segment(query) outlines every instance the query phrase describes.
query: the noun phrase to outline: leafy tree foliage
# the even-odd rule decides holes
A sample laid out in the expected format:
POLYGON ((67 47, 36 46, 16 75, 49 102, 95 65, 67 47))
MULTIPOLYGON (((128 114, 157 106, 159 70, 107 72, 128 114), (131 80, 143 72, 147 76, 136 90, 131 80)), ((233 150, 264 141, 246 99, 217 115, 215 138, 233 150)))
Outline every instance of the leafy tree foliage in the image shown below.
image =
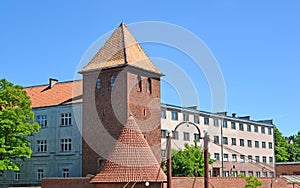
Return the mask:
POLYGON ((281 132, 280 132, 278 128, 274 127, 274 132, 275 150, 275 154, 276 162, 285 162, 289 161, 290 155, 288 151, 288 145, 287 140, 283 137, 281 132))
POLYGON ((259 181, 257 177, 251 176, 247 177, 243 175, 238 175, 241 177, 245 179, 247 183, 244 187, 245 188, 255 188, 262 185, 264 184, 260 181, 259 181))
POLYGON ((30 158, 32 151, 30 148, 30 143, 27 138, 33 134, 39 131, 39 127, 38 123, 33 123, 34 118, 33 113, 31 107, 31 103, 29 98, 26 93, 21 86, 14 85, 4 79, 0 79, 0 171, 1 173, 8 170, 18 171, 20 164, 18 159, 30 158))
MULTIPOLYGON (((185 144, 185 149, 183 150, 172 150, 172 175, 175 176, 182 176, 197 177, 204 176, 204 153, 202 147, 185 144)), ((210 160, 209 163, 211 164, 214 160, 210 160)))
POLYGON ((289 158, 289 162, 291 162, 300 161, 300 130, 297 135, 290 136, 290 137, 286 139, 289 141, 288 148, 289 158))

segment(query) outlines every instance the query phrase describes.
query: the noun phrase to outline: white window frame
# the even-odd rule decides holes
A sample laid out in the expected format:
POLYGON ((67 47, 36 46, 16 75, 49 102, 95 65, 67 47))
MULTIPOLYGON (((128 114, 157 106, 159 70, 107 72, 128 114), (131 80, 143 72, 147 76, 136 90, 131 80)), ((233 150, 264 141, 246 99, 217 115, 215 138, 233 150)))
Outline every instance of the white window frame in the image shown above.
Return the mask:
POLYGON ((47 148, 48 150, 47 145, 47 140, 37 140, 37 152, 41 153, 46 152, 47 152, 47 148))
POLYGON ((71 126, 72 124, 72 114, 69 112, 65 113, 61 113, 61 126, 71 126))
POLYGON ((66 178, 69 177, 70 177, 70 169, 68 168, 63 168, 62 171, 62 177, 66 178))
POLYGON ((41 128, 43 128, 47 127, 47 115, 37 115, 37 121, 39 124, 41 128))
POLYGON ((61 139, 61 149, 60 147, 61 151, 62 152, 68 152, 72 151, 72 139, 70 138, 65 138, 61 139))
POLYGON ((37 180, 40 181, 41 181, 42 177, 43 179, 44 173, 44 169, 37 169, 37 180))

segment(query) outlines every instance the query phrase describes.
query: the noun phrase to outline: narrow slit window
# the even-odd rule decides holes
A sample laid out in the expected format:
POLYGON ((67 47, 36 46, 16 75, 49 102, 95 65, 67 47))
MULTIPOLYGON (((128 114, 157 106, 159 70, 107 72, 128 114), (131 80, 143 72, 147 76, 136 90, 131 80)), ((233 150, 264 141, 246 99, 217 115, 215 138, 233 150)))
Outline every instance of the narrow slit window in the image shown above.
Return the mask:
POLYGON ((112 88, 115 84, 115 77, 113 75, 110 80, 110 85, 112 88))
POLYGON ((101 88, 101 82, 100 78, 98 78, 96 84, 96 88, 99 89, 101 88))
POLYGON ((152 91, 151 80, 149 77, 147 80, 147 90, 151 95, 152 91))
POLYGON ((137 87, 137 91, 141 92, 142 90, 142 85, 141 76, 137 76, 137 81, 136 85, 137 87))

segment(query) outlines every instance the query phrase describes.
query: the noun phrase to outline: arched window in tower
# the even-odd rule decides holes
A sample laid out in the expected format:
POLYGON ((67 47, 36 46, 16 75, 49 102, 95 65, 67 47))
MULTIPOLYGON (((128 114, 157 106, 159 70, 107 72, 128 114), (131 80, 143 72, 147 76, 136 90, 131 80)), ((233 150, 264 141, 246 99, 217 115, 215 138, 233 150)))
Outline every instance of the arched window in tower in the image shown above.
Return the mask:
POLYGON ((113 75, 110 80, 110 86, 113 87, 115 83, 115 77, 113 75))
POLYGON ((141 76, 139 75, 137 76, 137 80, 136 87, 138 92, 141 92, 142 90, 142 85, 141 76))
POLYGON ((100 78, 98 78, 96 84, 96 88, 99 89, 101 88, 101 82, 100 78))
POLYGON ((149 77, 147 80, 147 93, 148 91, 151 95, 152 91, 151 80, 149 77))

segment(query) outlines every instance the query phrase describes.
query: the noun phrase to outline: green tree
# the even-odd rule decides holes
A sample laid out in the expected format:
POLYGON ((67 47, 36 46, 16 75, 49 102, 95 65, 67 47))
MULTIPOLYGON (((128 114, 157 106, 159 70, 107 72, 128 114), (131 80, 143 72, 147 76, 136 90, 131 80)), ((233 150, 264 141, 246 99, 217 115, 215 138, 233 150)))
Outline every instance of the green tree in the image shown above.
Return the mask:
POLYGON ((264 184, 260 181, 259 181, 257 177, 251 176, 247 177, 241 174, 241 175, 238 176, 241 177, 248 183, 243 187, 246 188, 255 188, 264 184))
POLYGON ((300 161, 300 130, 297 135, 290 136, 288 139, 290 142, 288 145, 288 152, 290 156, 289 157, 289 162, 293 162, 300 161))
MULTIPOLYGON (((184 176, 197 177, 204 176, 204 153, 202 147, 185 144, 185 149, 183 150, 172 150, 172 175, 175 176, 184 176)), ((209 163, 211 164, 214 160, 210 160, 209 163)))
POLYGON ((2 173, 7 170, 18 171, 21 164, 19 159, 31 158, 32 149, 31 151, 30 147, 30 143, 27 138, 33 134, 39 131, 39 127, 38 123, 33 123, 34 117, 32 112, 30 99, 25 92, 21 86, 15 85, 9 82, 4 79, 0 79, 0 172, 2 173))
POLYGON ((281 132, 280 132, 278 128, 274 127, 274 132, 275 150, 275 154, 276 162, 285 162, 289 161, 290 155, 288 151, 288 145, 287 140, 283 137, 281 132))

